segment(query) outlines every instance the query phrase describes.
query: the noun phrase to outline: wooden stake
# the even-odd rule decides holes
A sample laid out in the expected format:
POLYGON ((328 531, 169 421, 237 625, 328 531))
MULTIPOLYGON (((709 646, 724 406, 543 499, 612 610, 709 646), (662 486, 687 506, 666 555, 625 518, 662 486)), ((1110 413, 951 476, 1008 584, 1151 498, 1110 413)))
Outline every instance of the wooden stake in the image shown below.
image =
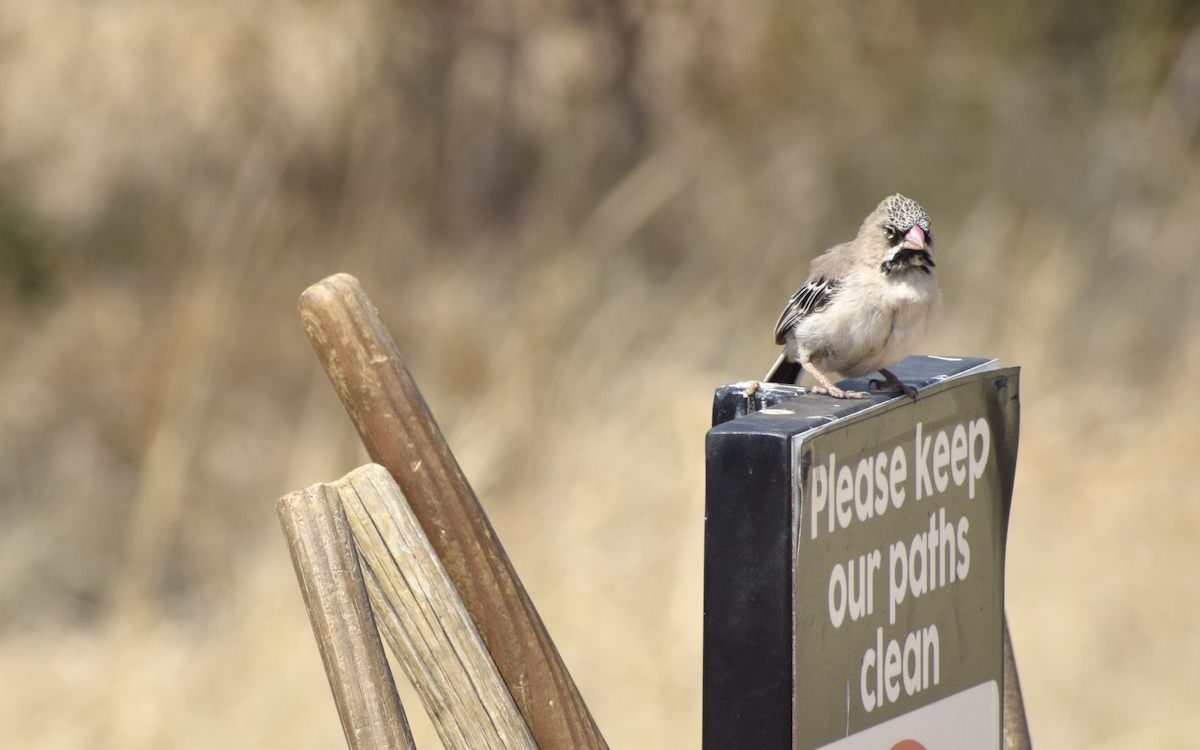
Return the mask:
POLYGON ((349 527, 335 490, 326 485, 317 485, 280 498, 277 508, 348 744, 351 750, 416 750, 383 650, 351 539, 349 527))
POLYGON ((300 318, 314 348, 359 433, 372 460, 386 467, 399 485, 459 593, 541 750, 577 750, 607 747, 533 605, 378 314, 355 277, 338 273, 308 288, 299 299, 300 318))
POLYGON ((538 750, 530 733, 453 584, 393 478, 384 467, 372 463, 354 471, 335 484, 363 564, 364 577, 373 608, 388 643, 421 696, 446 750, 470 750, 489 748, 500 750, 538 750))
POLYGON ((1005 614, 1003 624, 1003 650, 1004 694, 1002 699, 1003 745, 1004 750, 1031 750, 1031 743, 1016 666, 1015 657, 1005 614))

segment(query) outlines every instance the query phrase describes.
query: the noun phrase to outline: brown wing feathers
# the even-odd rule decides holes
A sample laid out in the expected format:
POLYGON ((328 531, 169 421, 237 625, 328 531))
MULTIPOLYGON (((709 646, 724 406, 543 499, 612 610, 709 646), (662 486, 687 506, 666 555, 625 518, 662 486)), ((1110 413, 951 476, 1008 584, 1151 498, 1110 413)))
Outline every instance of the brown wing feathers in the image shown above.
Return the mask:
POLYGON ((819 276, 809 280, 793 294, 775 326, 775 339, 777 344, 784 344, 788 333, 804 317, 827 306, 840 285, 840 281, 823 276, 819 276))

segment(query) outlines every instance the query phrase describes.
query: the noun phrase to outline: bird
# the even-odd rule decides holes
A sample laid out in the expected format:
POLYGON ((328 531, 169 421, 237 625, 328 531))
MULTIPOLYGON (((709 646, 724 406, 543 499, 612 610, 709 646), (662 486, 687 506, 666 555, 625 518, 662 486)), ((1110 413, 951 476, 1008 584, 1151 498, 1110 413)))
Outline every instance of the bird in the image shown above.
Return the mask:
POLYGON ((885 380, 870 380, 871 387, 890 387, 916 400, 916 389, 903 383, 886 368, 908 355, 933 327, 941 310, 941 297, 935 276, 934 245, 928 214, 915 202, 897 193, 884 199, 865 219, 853 241, 833 246, 812 261, 808 278, 789 300, 775 327, 775 340, 784 348, 764 382, 797 384, 804 369, 820 383, 808 391, 840 398, 865 398, 867 393, 838 389, 824 373, 827 369, 855 379, 877 371, 885 380))

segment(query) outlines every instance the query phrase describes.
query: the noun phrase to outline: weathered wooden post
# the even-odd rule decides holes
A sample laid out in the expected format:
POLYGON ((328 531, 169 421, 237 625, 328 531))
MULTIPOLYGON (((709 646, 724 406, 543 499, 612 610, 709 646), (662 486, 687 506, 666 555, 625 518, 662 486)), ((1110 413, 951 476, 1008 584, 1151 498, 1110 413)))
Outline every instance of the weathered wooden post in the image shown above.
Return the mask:
POLYGON ((328 485, 317 485, 280 498, 277 508, 347 741, 351 750, 416 750, 379 637, 348 522, 335 489, 328 485))
POLYGON ((337 273, 306 289, 298 301, 303 326, 334 387, 356 427, 371 458, 391 473, 448 573, 540 750, 607 750, 607 746, 533 604, 373 304, 355 277, 337 273))
MULTIPOLYGON (((892 369, 902 380, 921 389, 916 403, 887 391, 855 402, 805 394, 797 387, 742 383, 717 389, 707 447, 704 622, 703 745, 706 750, 904 749, 1029 747, 1011 653, 1006 664, 1003 600, 1005 541, 1017 450, 1019 410, 1019 368, 999 369, 997 361, 911 356, 892 369)), ((868 390, 865 382, 851 381, 853 390, 868 390)))

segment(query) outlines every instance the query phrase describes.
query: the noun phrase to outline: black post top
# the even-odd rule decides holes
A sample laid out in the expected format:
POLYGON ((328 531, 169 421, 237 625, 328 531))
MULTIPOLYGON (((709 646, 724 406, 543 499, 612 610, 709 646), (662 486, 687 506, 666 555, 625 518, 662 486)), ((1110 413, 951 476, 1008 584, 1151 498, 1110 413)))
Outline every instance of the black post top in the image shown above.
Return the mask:
MULTIPOLYGON (((713 409, 713 427, 796 399, 788 406, 801 418, 816 418, 813 427, 835 418, 841 418, 903 395, 891 390, 872 390, 868 378, 841 380, 837 385, 846 390, 869 392, 869 397, 864 399, 836 399, 825 395, 808 394, 806 387, 754 381, 744 381, 721 386, 715 391, 713 409)), ((990 369, 998 366, 998 360, 919 355, 906 358, 889 369, 903 382, 920 390, 943 380, 977 370, 990 369)))

